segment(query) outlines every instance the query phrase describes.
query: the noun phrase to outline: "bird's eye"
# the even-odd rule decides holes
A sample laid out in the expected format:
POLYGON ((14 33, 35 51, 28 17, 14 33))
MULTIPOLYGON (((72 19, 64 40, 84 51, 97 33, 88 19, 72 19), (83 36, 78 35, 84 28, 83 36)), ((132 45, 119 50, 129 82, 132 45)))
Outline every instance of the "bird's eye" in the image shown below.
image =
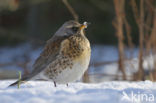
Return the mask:
POLYGON ((77 32, 79 28, 77 27, 72 27, 72 30, 75 32, 77 32))

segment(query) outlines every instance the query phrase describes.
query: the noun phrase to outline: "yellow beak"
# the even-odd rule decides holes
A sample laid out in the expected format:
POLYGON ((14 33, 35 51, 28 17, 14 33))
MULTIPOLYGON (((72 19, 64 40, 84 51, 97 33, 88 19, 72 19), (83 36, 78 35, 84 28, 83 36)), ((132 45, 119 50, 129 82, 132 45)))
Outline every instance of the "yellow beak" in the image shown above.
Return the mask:
POLYGON ((82 25, 81 27, 80 25, 80 30, 82 30, 86 28, 86 25, 82 25))
POLYGON ((87 28, 88 24, 89 23, 85 22, 81 25, 83 26, 80 26, 80 30, 82 30, 86 28, 87 28))

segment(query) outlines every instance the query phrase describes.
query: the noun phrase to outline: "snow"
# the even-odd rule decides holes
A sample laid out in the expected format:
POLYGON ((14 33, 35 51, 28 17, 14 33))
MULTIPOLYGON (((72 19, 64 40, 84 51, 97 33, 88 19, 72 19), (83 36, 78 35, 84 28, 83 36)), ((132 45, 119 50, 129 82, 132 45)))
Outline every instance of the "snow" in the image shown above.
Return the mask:
POLYGON ((78 82, 74 83, 70 83, 68 87, 65 85, 58 85, 55 88, 52 82, 44 81, 30 81, 26 83, 21 85, 20 89, 17 89, 17 87, 6 87, 11 83, 15 81, 13 80, 1 80, 0 83, 0 99, 1 103, 156 103, 156 83, 150 81, 140 82, 126 82, 122 81, 116 82, 114 81, 110 82, 106 82, 95 84, 86 84, 78 82), (143 94, 144 96, 145 97, 141 98, 143 94))
MULTIPOLYGON (((139 82, 117 81, 110 81, 115 79, 115 75, 118 71, 118 66, 117 62, 113 62, 113 63, 97 67, 91 66, 89 69, 89 78, 92 83, 86 84, 79 82, 74 83, 70 83, 68 87, 65 85, 59 85, 55 88, 52 82, 44 81, 30 81, 26 83, 21 85, 20 90, 16 87, 11 87, 7 88, 7 86, 16 80, 0 80, 0 103, 156 103, 156 83, 149 81, 139 82), (111 76, 99 75, 103 73, 111 76), (97 75, 90 75, 92 74, 99 74, 97 75)), ((39 55, 42 49, 42 47, 37 48, 33 48, 30 43, 26 43, 13 47, 6 47, 0 48, 0 64, 7 63, 14 63, 11 65, 5 66, 0 68, 0 77, 8 71, 11 71, 11 74, 18 72, 20 70, 24 70, 18 65, 15 63, 21 63, 29 60, 27 67, 31 72, 32 68, 32 64, 39 55), (14 73, 13 70, 17 70, 14 73)), ((117 47, 113 46, 105 45, 93 45, 92 50, 91 63, 93 64, 97 62, 110 61, 117 61, 118 57, 118 52, 117 47)), ((132 60, 124 62, 126 69, 126 73, 129 77, 137 71, 138 65, 138 61, 137 57, 139 49, 135 48, 132 56, 132 60)), ((143 64, 145 71, 150 71, 153 67, 153 60, 154 56, 148 56, 144 58, 144 62, 143 64)), ((125 50, 125 55, 130 56, 129 50, 125 50)))

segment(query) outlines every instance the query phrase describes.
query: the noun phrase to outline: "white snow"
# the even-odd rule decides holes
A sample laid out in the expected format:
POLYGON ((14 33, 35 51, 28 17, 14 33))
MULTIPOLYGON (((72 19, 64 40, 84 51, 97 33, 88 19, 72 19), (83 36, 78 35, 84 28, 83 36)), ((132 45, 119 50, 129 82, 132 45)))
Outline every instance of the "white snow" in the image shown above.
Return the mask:
MULTIPOLYGON (((95 84, 86 84, 78 82, 76 83, 70 83, 68 87, 65 85, 59 85, 55 88, 52 82, 42 81, 30 81, 25 84, 21 85, 20 89, 17 89, 17 87, 13 87, 7 88, 7 86, 16 80, 0 80, 0 103, 156 103, 156 83, 149 81, 142 82, 114 81, 104 82, 102 81, 114 80, 113 75, 117 74, 118 66, 117 62, 115 62, 110 64, 102 66, 96 67, 92 66, 88 69, 90 74, 98 74, 98 75, 90 75, 90 80, 95 84), (99 75, 98 73, 102 73, 110 75, 110 76, 99 75), (96 82, 103 82, 101 83, 95 83, 96 82)), ((0 75, 4 74, 9 70, 13 74, 11 70, 22 70, 22 68, 15 63, 22 62, 29 61, 27 67, 31 71, 33 63, 40 53, 42 49, 38 48, 35 49, 28 43, 13 47, 6 47, 0 48, 0 64, 7 63, 13 63, 12 65, 6 66, 0 68, 0 75)), ((118 55, 117 47, 111 46, 103 46, 97 45, 92 47, 92 52, 91 63, 101 62, 106 61, 117 61, 118 55)), ((130 61, 125 61, 126 71, 126 75, 130 76, 137 71, 138 66, 138 62, 137 55, 138 51, 137 48, 134 50, 133 59, 130 61)), ((144 58, 144 68, 146 72, 153 68, 153 56, 148 56, 144 58)), ((128 57, 130 54, 128 50, 125 53, 128 57)), ((15 71, 14 74, 17 72, 15 71)))
POLYGON ((0 103, 156 103, 156 83, 150 82, 152 81, 138 82, 105 82, 97 84, 90 84, 78 83, 70 83, 68 87, 65 85, 58 85, 55 88, 52 82, 42 81, 30 81, 26 83, 21 85, 20 89, 17 89, 17 87, 12 87, 6 88, 9 84, 14 82, 14 80, 6 81, 8 80, 1 80, 0 83, 0 103))

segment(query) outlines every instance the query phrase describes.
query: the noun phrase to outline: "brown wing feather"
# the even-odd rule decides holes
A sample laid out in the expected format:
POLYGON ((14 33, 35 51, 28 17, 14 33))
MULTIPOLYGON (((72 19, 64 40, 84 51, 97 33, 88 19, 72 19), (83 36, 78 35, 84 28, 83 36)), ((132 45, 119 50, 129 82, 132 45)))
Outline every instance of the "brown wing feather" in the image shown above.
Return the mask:
POLYGON ((34 76, 35 75, 45 69, 48 64, 55 60, 57 55, 58 55, 60 50, 61 42, 67 38, 68 37, 55 37, 55 39, 52 39, 48 40, 46 45, 43 51, 40 55, 35 62, 33 66, 33 70, 31 74, 34 76))
MULTIPOLYGON (((22 77, 21 81, 26 81, 30 79, 34 76, 36 75, 46 68, 47 64, 48 65, 56 59, 56 57, 59 53, 62 41, 64 41, 67 37, 65 36, 63 37, 53 37, 52 39, 48 40, 46 45, 43 51, 40 55, 36 60, 33 66, 33 70, 29 75, 22 77)), ((19 81, 17 81, 12 84, 8 86, 13 86, 18 84, 19 81)))

